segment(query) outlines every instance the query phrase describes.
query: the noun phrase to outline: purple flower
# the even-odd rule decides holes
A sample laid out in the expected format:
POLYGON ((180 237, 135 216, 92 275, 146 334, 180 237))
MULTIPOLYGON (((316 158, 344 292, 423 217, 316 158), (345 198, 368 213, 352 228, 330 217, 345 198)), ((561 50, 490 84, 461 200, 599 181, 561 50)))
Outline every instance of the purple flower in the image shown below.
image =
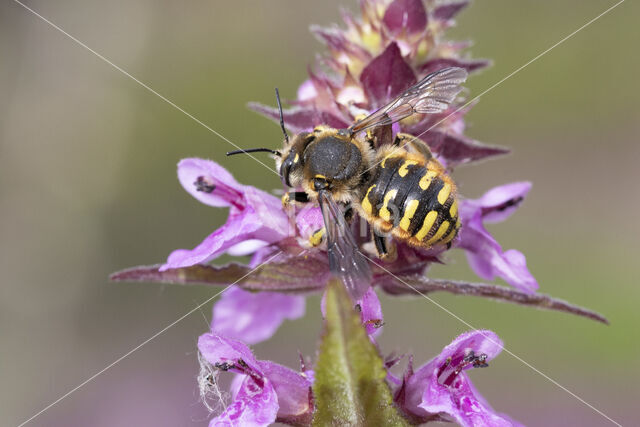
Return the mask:
POLYGON ((466 251, 469 263, 478 276, 487 280, 492 280, 497 276, 502 278, 511 285, 526 292, 535 292, 538 288, 538 283, 527 269, 525 256, 520 252, 514 249, 503 252, 501 247, 484 227, 484 222, 491 223, 503 221, 515 211, 531 188, 531 184, 527 182, 518 182, 497 187, 487 192, 479 199, 462 201, 460 208, 460 218, 465 226, 461 231, 458 246, 466 251))
POLYGON ((496 413, 474 387, 465 371, 475 367, 485 367, 489 361, 496 357, 502 351, 502 342, 496 334, 487 330, 478 330, 462 334, 445 347, 439 355, 414 372, 410 363, 401 385, 395 392, 395 402, 408 417, 419 423, 438 420, 451 420, 462 426, 509 426, 520 425, 502 414, 496 413))
MULTIPOLYGON (((191 158, 178 163, 178 178, 183 187, 197 200, 210 206, 229 208, 228 220, 193 249, 173 250, 164 265, 132 268, 112 275, 113 279, 185 284, 200 283, 219 286, 231 285, 214 306, 211 331, 201 336, 198 343, 201 364, 200 387, 205 402, 217 388, 217 376, 226 371, 236 374, 232 387, 232 402, 210 422, 211 426, 262 426, 277 422, 308 426, 314 417, 313 370, 295 371, 270 361, 257 360, 247 346, 270 338, 285 319, 297 319, 305 313, 305 294, 324 291, 331 277, 326 246, 315 234, 325 225, 319 207, 310 204, 285 211, 279 199, 263 191, 237 182, 229 172, 213 161, 191 158), (209 265, 223 253, 252 256, 249 264, 209 265)), ((452 421, 464 426, 511 426, 520 424, 494 411, 473 386, 465 370, 484 366, 502 351, 502 341, 492 331, 474 331, 460 335, 437 356, 414 372, 411 358, 402 380, 383 370, 375 339, 384 321, 376 286, 390 294, 425 293, 440 291, 491 298, 582 315, 607 323, 599 314, 535 293, 539 286, 527 268, 524 255, 515 249, 504 251, 483 224, 503 221, 516 210, 532 186, 524 181, 495 187, 478 199, 459 199, 461 230, 452 247, 465 251, 470 265, 479 277, 490 280, 500 277, 517 289, 494 285, 433 279, 426 274, 433 263, 444 263, 445 246, 424 251, 397 240, 387 259, 377 259, 367 224, 359 229, 366 232, 356 236, 356 212, 352 229, 359 251, 370 260, 371 285, 360 298, 341 298, 340 314, 332 322, 348 322, 349 328, 334 327, 338 339, 323 341, 316 386, 328 387, 330 398, 351 379, 373 387, 349 386, 361 395, 376 387, 377 397, 366 394, 367 408, 389 407, 391 399, 384 376, 393 388, 395 405, 410 422, 452 421), (366 360, 363 378, 335 375, 334 357, 325 358, 342 343, 360 340, 337 359, 345 373, 354 368, 353 360, 366 360), (365 339, 355 314, 347 313, 352 303, 370 340, 365 339), (329 368, 322 369, 322 360, 330 360, 329 368), (351 333, 352 341, 340 334, 351 333)), ((446 3, 417 0, 360 0, 360 17, 343 12, 345 27, 312 27, 312 31, 329 49, 309 71, 309 78, 299 86, 297 97, 283 113, 286 126, 293 132, 308 131, 321 124, 344 129, 363 113, 369 114, 430 73, 447 67, 462 67, 470 73, 488 66, 490 61, 470 59, 464 51, 469 44, 445 41, 444 32, 454 24, 453 18, 469 3, 465 0, 446 3)), ((436 158, 449 169, 509 152, 505 148, 486 145, 465 136, 465 115, 473 106, 460 96, 440 114, 415 114, 388 127, 372 129, 379 141, 400 131, 424 140, 436 158)), ((278 109, 253 103, 251 108, 278 122, 278 109)), ((317 413, 323 413, 322 393, 317 393, 317 413)), ((324 412, 331 413, 331 401, 324 412)), ((321 312, 326 313, 324 297, 321 312)), ((389 369, 397 360, 386 363, 389 369)))
POLYGON ((233 402, 220 414, 210 421, 210 426, 265 426, 277 421, 292 424, 309 423, 313 412, 313 403, 311 391, 313 373, 308 371, 300 373, 270 361, 261 361, 256 359, 249 348, 241 342, 213 333, 207 333, 199 338, 198 347, 203 359, 210 365, 205 371, 228 371, 243 375, 241 382, 233 397, 233 402))
POLYGON ((221 298, 214 306, 211 330, 224 336, 241 340, 249 344, 253 344, 269 339, 276 331, 282 322, 286 319, 294 320, 303 316, 305 311, 305 300, 303 296, 288 295, 272 292, 266 292, 256 293, 245 291, 237 287, 232 287, 223 293, 221 298))
MULTIPOLYGON (((309 68, 309 78, 299 86, 296 100, 291 101, 293 108, 284 111, 284 122, 292 132, 308 131, 322 123, 338 128, 347 127, 360 113, 373 111, 428 74, 446 67, 457 66, 473 73, 490 65, 490 61, 470 59, 464 52, 469 44, 448 42, 443 33, 454 24, 453 18, 469 3, 464 1, 435 5, 419 0, 369 0, 360 2, 361 16, 357 17, 343 10, 343 19, 347 28, 313 26, 312 31, 328 48, 328 52, 319 58, 316 65, 309 68)), ((418 115, 398 123, 398 130, 420 136, 440 159, 449 166, 475 161, 507 153, 508 149, 486 145, 464 136, 464 116, 473 105, 461 108, 464 104, 462 98, 442 114, 418 115)), ((279 112, 275 108, 253 103, 249 107, 273 120, 279 121, 279 112)))
POLYGON ((279 199, 253 187, 239 184, 223 167, 211 161, 189 157, 178 164, 178 177, 185 190, 202 203, 216 207, 229 207, 229 216, 225 224, 207 237, 192 250, 178 249, 170 254, 166 263, 161 267, 159 271, 206 263, 227 252, 238 254, 250 253, 261 247, 281 240, 288 235, 289 226, 287 217, 282 210, 279 199))

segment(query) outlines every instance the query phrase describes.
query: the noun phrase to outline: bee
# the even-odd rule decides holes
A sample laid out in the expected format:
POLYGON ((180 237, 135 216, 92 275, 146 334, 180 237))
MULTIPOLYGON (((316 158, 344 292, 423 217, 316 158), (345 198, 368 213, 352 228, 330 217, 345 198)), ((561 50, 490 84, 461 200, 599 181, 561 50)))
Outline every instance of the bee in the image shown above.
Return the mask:
POLYGON ((380 258, 388 257, 392 249, 385 234, 417 248, 426 249, 450 245, 460 228, 456 185, 443 166, 433 155, 425 142, 411 135, 400 133, 392 137, 391 125, 414 114, 431 114, 445 111, 459 92, 468 74, 463 68, 449 67, 430 74, 373 113, 358 120, 346 129, 338 129, 320 124, 310 132, 302 132, 290 139, 286 131, 279 95, 276 88, 276 95, 284 139, 283 147, 279 151, 266 148, 232 151, 228 155, 260 151, 271 152, 275 157, 277 169, 284 185, 294 190, 285 194, 283 204, 317 202, 323 213, 329 260, 332 271, 340 275, 355 300, 364 293, 371 274, 367 260, 359 250, 348 224, 354 211, 340 208, 350 206, 372 226, 375 247, 380 258))

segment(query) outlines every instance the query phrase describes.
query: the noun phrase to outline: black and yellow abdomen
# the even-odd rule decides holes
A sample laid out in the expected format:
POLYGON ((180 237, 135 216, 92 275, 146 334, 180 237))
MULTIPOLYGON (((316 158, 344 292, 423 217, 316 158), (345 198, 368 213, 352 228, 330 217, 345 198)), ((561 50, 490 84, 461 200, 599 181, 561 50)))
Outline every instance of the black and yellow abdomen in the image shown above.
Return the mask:
POLYGON ((403 151, 387 153, 379 153, 380 162, 375 169, 361 202, 362 211, 367 221, 380 231, 390 232, 397 238, 417 247, 428 248, 449 243, 456 237, 459 227, 457 193, 455 185, 442 166, 434 159, 426 159, 422 156, 403 151))

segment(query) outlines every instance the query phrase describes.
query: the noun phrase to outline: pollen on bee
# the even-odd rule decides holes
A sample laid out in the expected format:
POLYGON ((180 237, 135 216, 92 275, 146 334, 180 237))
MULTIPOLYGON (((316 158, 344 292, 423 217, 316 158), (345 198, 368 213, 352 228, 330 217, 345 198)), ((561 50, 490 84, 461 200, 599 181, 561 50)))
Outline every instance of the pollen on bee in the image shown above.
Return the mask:
POLYGON ((313 233, 309 238, 309 242, 313 247, 320 245, 322 242, 323 237, 325 233, 325 229, 323 228, 313 233))

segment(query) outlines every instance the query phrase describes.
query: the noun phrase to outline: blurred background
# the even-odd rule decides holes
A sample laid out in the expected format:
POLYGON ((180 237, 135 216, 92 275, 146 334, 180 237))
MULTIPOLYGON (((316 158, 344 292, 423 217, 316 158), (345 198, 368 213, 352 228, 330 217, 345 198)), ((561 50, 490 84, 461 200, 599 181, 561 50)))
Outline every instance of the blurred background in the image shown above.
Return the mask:
MULTIPOLYGON (((226 211, 201 205, 180 188, 174 169, 179 159, 192 156, 211 158, 227 166, 240 181, 268 190, 279 187, 278 178, 248 158, 225 159, 229 145, 14 2, 6 0, 0 4, 0 390, 0 425, 18 425, 215 293, 212 288, 110 283, 108 273, 130 266, 162 262, 173 248, 191 248, 226 219, 226 211)), ((637 136, 640 130, 637 37, 638 4, 629 0, 484 96, 468 116, 467 136, 514 149, 510 156, 456 171, 463 194, 475 198, 496 184, 529 179, 535 184, 528 199, 511 219, 490 229, 505 249, 516 248, 526 254, 529 268, 541 284, 541 291, 602 312, 612 321, 609 327, 580 318, 476 299, 435 294, 434 299, 476 327, 493 329, 505 341, 507 348, 622 424, 636 424, 640 377, 638 328, 640 200, 638 190, 640 149, 637 136)), ((340 4, 355 10, 355 0, 319 2, 267 1, 41 1, 28 5, 240 146, 279 146, 281 138, 279 127, 245 108, 249 100, 273 104, 273 86, 279 86, 283 97, 292 99, 316 53, 323 49, 308 31, 309 24, 338 22, 340 4)), ((208 415, 198 400, 196 338, 208 329, 211 307, 209 303, 32 421, 32 426, 206 425, 208 415)), ((548 2, 494 0, 475 3, 460 15, 452 39, 474 39, 473 57, 494 59, 496 65, 467 82, 473 97, 614 4, 603 0, 548 2)), ((528 425, 608 425, 606 419, 505 352, 488 369, 471 372, 474 382, 495 408, 528 425)), ((413 352, 419 365, 432 357, 466 327, 423 298, 383 298, 386 325, 380 341, 384 351, 413 352)), ((308 298, 306 318, 285 324, 271 341, 253 347, 258 357, 297 367, 297 350, 313 356, 320 327, 319 296, 308 298)), ((461 254, 454 254, 449 265, 433 270, 433 276, 477 280, 461 254)))

